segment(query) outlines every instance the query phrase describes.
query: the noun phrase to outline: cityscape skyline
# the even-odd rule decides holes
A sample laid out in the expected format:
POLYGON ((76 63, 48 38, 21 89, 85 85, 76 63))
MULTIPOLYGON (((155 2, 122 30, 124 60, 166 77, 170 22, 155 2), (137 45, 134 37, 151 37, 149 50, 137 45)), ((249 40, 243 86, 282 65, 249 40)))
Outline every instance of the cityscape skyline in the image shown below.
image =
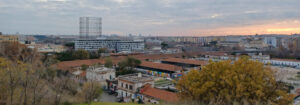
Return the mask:
POLYGON ((300 17, 299 6, 296 5, 300 3, 300 1, 294 0, 284 1, 278 0, 247 0, 243 1, 233 0, 224 0, 220 1, 212 0, 208 1, 190 0, 185 1, 175 0, 145 1, 147 0, 104 0, 100 1, 96 0, 89 0, 85 1, 75 0, 16 0, 12 1, 8 0, 1 0, 0 3, 0 21, 1 23, 0 28, 3 33, 14 33, 18 32, 22 34, 58 34, 65 35, 63 34, 79 35, 78 28, 79 25, 78 18, 83 16, 102 17, 103 21, 103 34, 117 34, 121 35, 136 34, 163 36, 194 36, 217 35, 243 35, 266 34, 289 34, 300 33, 300 17))

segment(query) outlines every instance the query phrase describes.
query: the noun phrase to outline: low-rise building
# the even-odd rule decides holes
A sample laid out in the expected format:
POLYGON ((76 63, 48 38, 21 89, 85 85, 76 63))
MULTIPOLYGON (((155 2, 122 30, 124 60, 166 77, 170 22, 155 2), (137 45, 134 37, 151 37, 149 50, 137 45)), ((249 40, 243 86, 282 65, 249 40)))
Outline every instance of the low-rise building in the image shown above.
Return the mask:
POLYGON ((122 75, 117 78, 118 82, 118 87, 117 85, 118 91, 118 97, 121 98, 126 102, 128 102, 133 99, 137 99, 135 98, 138 97, 138 93, 140 88, 146 84, 150 84, 150 85, 154 86, 154 78, 152 76, 140 73, 134 73, 136 74, 132 74, 122 75))
POLYGON ((170 103, 175 103, 179 101, 179 97, 176 93, 167 91, 165 90, 158 89, 156 88, 152 88, 154 87, 150 84, 148 84, 144 85, 140 90, 141 98, 142 99, 144 103, 159 104, 161 103, 158 103, 162 101, 170 103))
POLYGON ((181 73, 179 72, 183 69, 181 67, 173 65, 168 64, 156 63, 153 62, 143 61, 136 69, 141 72, 147 74, 154 76, 163 77, 167 77, 171 78, 173 77, 177 77, 177 73, 181 73))
POLYGON ((164 59, 160 62, 167 64, 175 65, 183 68, 186 70, 197 69, 201 68, 201 66, 203 66, 207 64, 208 63, 207 61, 195 60, 190 59, 174 58, 166 58, 168 59, 164 59))
POLYGON ((6 42, 4 41, 11 42, 18 42, 19 39, 18 36, 14 35, 0 35, 0 42, 6 42))
POLYGON ((264 60, 263 63, 268 64, 274 65, 277 66, 282 66, 291 67, 300 68, 300 60, 290 59, 271 59, 269 60, 264 60))
POLYGON ((66 51, 66 50, 65 46, 61 45, 47 44, 37 44, 33 45, 30 46, 34 46, 32 47, 37 48, 37 51, 43 53, 57 53, 61 52, 66 51))
POLYGON ((108 87, 106 81, 107 80, 112 80, 116 77, 115 73, 115 69, 111 68, 109 68, 102 66, 96 67, 98 66, 93 66, 89 67, 86 71, 86 76, 87 80, 90 80, 99 82, 101 85, 102 86, 107 89, 108 87))

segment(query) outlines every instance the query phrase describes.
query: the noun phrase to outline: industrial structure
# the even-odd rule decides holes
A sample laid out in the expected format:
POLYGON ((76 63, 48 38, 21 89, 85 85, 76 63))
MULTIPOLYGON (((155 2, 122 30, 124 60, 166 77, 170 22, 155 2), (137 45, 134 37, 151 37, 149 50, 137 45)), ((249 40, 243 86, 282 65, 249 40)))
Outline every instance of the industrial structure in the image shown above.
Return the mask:
POLYGON ((80 37, 83 38, 91 38, 100 37, 102 34, 102 18, 100 17, 80 17, 80 27, 79 25, 80 31, 80 37))

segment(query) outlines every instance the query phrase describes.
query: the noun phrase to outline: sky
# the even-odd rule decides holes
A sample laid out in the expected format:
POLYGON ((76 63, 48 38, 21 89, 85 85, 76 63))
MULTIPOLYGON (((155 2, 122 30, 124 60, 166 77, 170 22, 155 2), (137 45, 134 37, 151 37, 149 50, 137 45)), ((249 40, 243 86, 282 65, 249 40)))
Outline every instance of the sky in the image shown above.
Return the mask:
POLYGON ((117 34, 121 35, 136 34, 159 36, 200 36, 223 35, 238 35, 261 34, 285 34, 300 33, 300 0, 0 0, 0 32, 8 34, 13 34, 17 32, 21 34, 42 34, 51 35, 49 34, 59 35, 70 34, 75 35, 79 35, 79 17, 102 17, 103 34, 117 34))

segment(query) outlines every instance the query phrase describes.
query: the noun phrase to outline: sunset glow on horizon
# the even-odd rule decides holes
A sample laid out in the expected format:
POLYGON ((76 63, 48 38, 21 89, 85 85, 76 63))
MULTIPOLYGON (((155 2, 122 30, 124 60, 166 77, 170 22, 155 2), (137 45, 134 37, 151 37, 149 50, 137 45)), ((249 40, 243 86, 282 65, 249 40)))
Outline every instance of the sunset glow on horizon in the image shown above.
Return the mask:
POLYGON ((299 0, 290 0, 286 1, 280 0, 1 0, 0 3, 0 30, 5 34, 13 34, 18 33, 22 34, 71 35, 78 35, 79 33, 78 29, 79 25, 78 21, 79 17, 85 16, 92 17, 101 17, 102 19, 103 34, 108 35, 112 34, 125 35, 131 34, 136 35, 141 34, 145 36, 201 36, 224 35, 244 35, 267 34, 291 34, 300 33, 300 11, 299 0))

